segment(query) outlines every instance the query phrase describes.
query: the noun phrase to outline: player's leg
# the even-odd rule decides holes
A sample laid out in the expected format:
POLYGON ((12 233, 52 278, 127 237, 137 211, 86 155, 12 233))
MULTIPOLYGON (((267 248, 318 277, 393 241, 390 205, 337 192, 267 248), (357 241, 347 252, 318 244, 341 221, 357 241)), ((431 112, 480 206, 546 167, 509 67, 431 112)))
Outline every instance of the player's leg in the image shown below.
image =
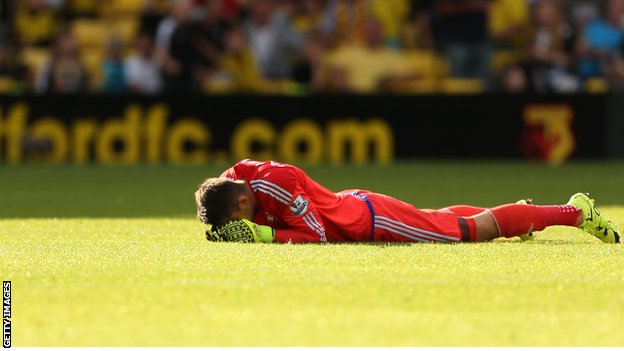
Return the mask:
POLYGON ((605 242, 614 243, 620 243, 620 238, 616 226, 607 218, 599 212, 594 203, 586 194, 578 193, 571 197, 566 205, 552 205, 544 206, 517 204, 502 205, 488 210, 472 217, 475 223, 477 241, 488 241, 501 236, 506 237, 516 236, 530 231, 540 231, 550 226, 558 225, 578 227, 605 242))
MULTIPOLYGON (((487 208, 468 205, 454 205, 439 209, 442 211, 449 211, 459 216, 464 216, 464 217, 477 215, 487 210, 487 208)), ((515 202, 518 204, 532 204, 533 200, 529 198, 522 199, 515 202)))
POLYGON ((500 237, 510 237, 522 235, 528 232, 544 230, 547 227, 555 225, 571 226, 578 227, 582 222, 582 211, 571 205, 545 205, 545 206, 521 204, 506 204, 489 209, 481 214, 473 216, 475 223, 477 241, 488 241, 500 237))
POLYGON ((366 192, 366 195, 372 204, 374 215, 375 241, 390 242, 412 241, 423 242, 457 242, 476 241, 473 218, 459 216, 449 210, 419 209, 410 204, 386 195, 366 192))
MULTIPOLYGON (((468 217, 476 215, 482 213, 488 209, 486 208, 467 205, 455 205, 439 209, 442 211, 448 211, 452 212, 458 216, 468 217)), ((534 239, 533 231, 529 231, 518 236, 524 241, 534 239)), ((532 204, 533 199, 528 198, 522 199, 516 202, 516 204, 532 204)))
POLYGON ((440 211, 449 211, 453 213, 458 216, 465 216, 463 217, 473 216, 481 213, 485 211, 487 209, 485 208, 467 205, 453 205, 455 206, 450 206, 440 209, 440 211))

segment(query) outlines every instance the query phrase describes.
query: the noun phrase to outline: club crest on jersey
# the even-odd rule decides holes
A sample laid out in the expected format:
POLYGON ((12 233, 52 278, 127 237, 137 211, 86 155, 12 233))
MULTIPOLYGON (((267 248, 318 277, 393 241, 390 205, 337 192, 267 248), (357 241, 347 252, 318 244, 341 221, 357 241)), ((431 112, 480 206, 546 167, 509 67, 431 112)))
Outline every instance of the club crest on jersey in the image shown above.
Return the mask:
POLYGON ((298 195, 290 206, 290 209, 295 216, 301 215, 307 211, 308 203, 308 201, 304 199, 301 195, 298 195))
POLYGON ((265 216, 267 220, 267 221, 272 222, 276 221, 275 220, 275 217, 271 214, 267 212, 265 212, 265 216))

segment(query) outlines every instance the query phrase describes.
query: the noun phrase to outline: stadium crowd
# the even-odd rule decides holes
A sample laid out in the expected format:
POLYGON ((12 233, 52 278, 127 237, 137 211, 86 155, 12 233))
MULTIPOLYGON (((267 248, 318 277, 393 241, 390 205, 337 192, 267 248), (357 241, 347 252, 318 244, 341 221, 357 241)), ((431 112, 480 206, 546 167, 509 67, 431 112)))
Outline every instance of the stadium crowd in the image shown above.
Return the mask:
POLYGON ((5 94, 126 93, 146 94, 183 93, 225 94, 229 93, 288 94, 338 93, 479 93, 496 92, 519 93, 589 93, 620 89, 624 80, 624 0, 174 0, 0 0, 0 92, 5 94))

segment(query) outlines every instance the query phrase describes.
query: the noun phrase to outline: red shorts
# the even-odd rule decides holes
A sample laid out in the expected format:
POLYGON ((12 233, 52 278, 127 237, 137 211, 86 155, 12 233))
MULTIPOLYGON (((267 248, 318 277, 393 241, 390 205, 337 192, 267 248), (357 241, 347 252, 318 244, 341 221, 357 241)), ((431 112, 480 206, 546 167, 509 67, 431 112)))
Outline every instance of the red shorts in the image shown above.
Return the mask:
POLYGON ((358 190, 360 197, 366 202, 374 216, 373 231, 371 227, 371 241, 388 242, 421 241, 460 242, 475 241, 476 230, 474 220, 456 215, 450 210, 441 210, 419 209, 410 204, 389 196, 362 190, 358 190))

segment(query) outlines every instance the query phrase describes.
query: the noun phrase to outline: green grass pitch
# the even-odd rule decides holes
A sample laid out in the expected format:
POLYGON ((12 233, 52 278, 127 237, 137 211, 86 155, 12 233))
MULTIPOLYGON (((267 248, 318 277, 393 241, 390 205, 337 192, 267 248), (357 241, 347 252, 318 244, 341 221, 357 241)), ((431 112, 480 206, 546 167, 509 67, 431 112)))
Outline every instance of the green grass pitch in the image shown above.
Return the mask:
MULTIPOLYGON (((217 175, 227 164, 201 167, 46 167, 38 166, 0 167, 0 278, 12 281, 13 346, 528 346, 624 346, 624 247, 605 244, 573 228, 554 227, 537 234, 536 240, 523 242, 513 238, 478 244, 345 244, 301 245, 208 243, 203 237, 203 227, 194 217, 193 191, 204 177, 217 175)), ((427 209, 462 203, 489 207, 530 196, 539 204, 564 202, 576 191, 591 192, 602 211, 624 229, 624 163, 574 163, 555 168, 531 163, 459 162, 422 162, 399 162, 391 167, 304 166, 310 175, 333 190, 357 187, 388 193, 427 209)))

